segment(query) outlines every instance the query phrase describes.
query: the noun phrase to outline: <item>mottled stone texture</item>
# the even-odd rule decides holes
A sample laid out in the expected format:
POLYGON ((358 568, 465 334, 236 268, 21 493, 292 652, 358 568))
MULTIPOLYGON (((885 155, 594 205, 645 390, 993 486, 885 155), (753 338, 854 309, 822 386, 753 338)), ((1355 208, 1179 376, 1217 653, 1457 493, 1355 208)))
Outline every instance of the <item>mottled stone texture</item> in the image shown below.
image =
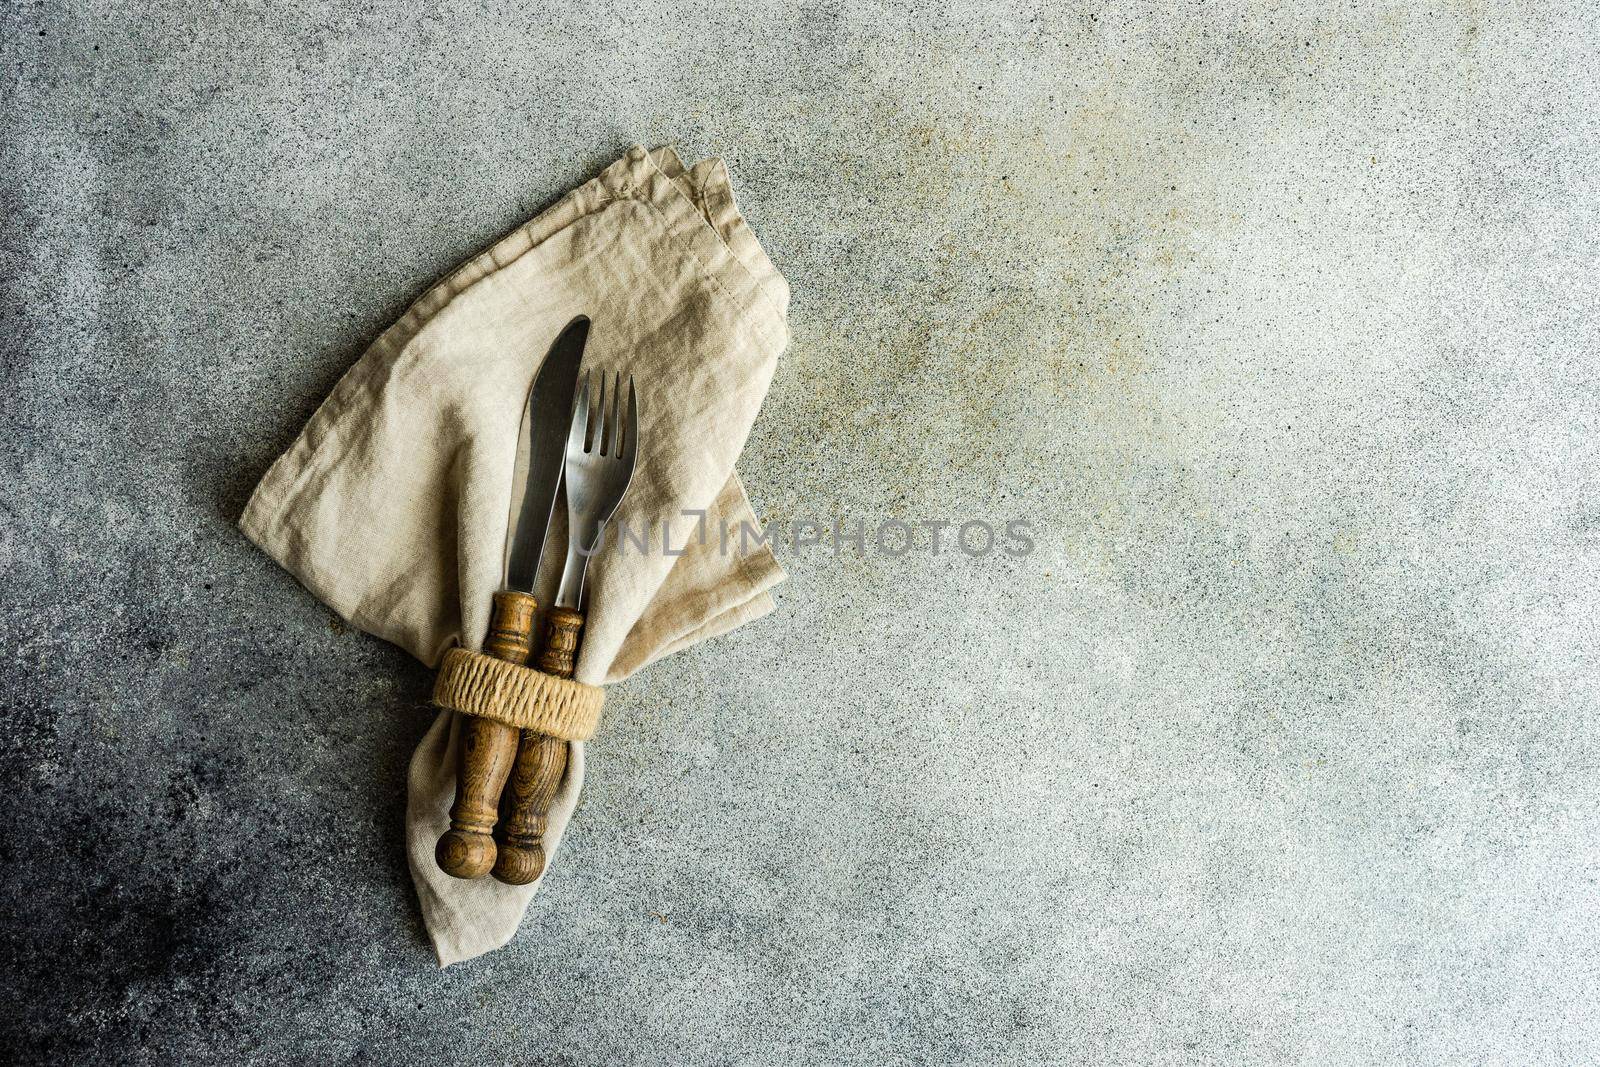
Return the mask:
POLYGON ((3 452, 5 895, 0 1000, 11 1061, 177 1063, 1560 1063, 1600 1061, 1600 740, 1595 633, 1600 542, 1596 23, 1588 5, 1235 5, 887 4, 117 3, 9 3, 1 14, 3 452), (1032 519, 1038 550, 1022 559, 787 550, 778 614, 647 671, 613 692, 574 830, 520 937, 505 951, 440 973, 423 939, 401 848, 405 761, 428 721, 428 672, 395 649, 344 627, 233 529, 250 487, 364 346, 433 280, 638 140, 728 157, 752 221, 794 286, 793 339, 742 467, 756 505, 770 518, 1032 519))

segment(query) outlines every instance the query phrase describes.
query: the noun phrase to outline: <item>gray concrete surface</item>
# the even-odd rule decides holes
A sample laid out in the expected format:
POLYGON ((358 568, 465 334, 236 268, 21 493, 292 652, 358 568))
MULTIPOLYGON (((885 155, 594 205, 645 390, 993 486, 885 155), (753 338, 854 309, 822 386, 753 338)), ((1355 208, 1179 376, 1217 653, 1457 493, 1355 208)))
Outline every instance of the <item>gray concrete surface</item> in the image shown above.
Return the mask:
POLYGON ((1596 19, 1583 5, 1281 5, 377 3, 8 4, 2 13, 3 109, 4 574, 4 1040, 11 1062, 1580 1064, 1600 1061, 1600 759, 1595 632, 1600 547, 1596 19), (400 844, 405 761, 426 724, 427 672, 395 649, 344 628, 232 528, 251 486, 366 343, 439 275, 637 141, 727 156, 749 216, 794 287, 793 339, 742 467, 756 505, 770 517, 1029 518, 1039 547, 1023 560, 788 552, 778 614, 649 670, 615 692, 564 860, 508 950, 440 973, 423 941, 400 844))

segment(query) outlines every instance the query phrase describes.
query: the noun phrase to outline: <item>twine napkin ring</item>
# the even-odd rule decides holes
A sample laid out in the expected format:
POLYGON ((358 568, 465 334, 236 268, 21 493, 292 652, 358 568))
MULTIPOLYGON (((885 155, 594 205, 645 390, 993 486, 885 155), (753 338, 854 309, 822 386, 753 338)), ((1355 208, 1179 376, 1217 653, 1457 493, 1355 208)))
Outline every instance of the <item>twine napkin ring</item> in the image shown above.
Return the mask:
POLYGON ((437 706, 482 717, 570 741, 588 741, 595 733, 604 699, 603 688, 561 678, 459 647, 448 650, 438 671, 432 701, 437 706))

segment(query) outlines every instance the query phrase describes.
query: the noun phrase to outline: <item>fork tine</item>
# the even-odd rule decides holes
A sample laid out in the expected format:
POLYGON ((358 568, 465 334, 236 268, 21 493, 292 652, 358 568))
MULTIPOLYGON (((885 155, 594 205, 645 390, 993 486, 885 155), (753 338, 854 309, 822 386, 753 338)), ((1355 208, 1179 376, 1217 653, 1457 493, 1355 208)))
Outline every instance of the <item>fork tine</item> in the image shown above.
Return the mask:
MULTIPOLYGON (((638 433, 638 412, 634 379, 630 373, 626 420, 625 444, 620 456, 630 474, 635 464, 638 433)), ((620 373, 618 388, 620 393, 620 373)))
POLYGON ((595 454, 604 455, 610 440, 610 429, 607 405, 607 375, 602 371, 596 375, 599 387, 596 416, 598 421, 595 427, 590 448, 595 454))
POLYGON ((567 455, 585 452, 589 410, 589 372, 585 371, 574 401, 573 411, 567 444, 567 455))
POLYGON ((612 409, 610 419, 611 430, 607 455, 614 459, 621 456, 624 438, 623 414, 621 388, 621 378, 620 371, 615 374, 612 396, 612 409))

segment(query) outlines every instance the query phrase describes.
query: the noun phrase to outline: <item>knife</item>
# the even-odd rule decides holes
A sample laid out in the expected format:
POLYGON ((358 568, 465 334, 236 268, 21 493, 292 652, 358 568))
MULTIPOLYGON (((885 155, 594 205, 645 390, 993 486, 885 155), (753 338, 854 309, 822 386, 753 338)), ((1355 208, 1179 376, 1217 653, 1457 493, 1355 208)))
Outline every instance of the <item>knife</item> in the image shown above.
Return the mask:
MULTIPOLYGON (((589 318, 579 315, 564 328, 550 348, 531 387, 527 404, 529 451, 520 503, 508 517, 506 588, 494 595, 491 623, 482 651, 489 656, 524 666, 530 657, 537 604, 531 592, 542 554, 563 471, 564 449, 578 374, 589 331, 589 318)), ((521 731, 516 727, 478 716, 466 715, 455 801, 450 812, 450 829, 437 841, 435 859, 442 871, 457 878, 478 878, 495 866, 497 847, 492 832, 497 820, 501 795, 516 758, 521 731)))

